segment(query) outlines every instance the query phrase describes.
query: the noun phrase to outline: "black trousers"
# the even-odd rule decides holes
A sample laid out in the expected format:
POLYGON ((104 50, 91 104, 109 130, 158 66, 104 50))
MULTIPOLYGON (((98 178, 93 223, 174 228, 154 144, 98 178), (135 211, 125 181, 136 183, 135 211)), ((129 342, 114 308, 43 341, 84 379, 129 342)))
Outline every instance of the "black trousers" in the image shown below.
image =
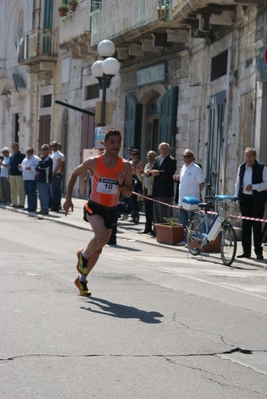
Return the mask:
MULTIPOLYGON (((145 231, 148 232, 152 232, 153 213, 153 201, 148 199, 145 199, 145 215, 146 219, 145 226, 145 231)), ((152 198, 152 196, 147 195, 147 197, 152 198)))
MULTIPOLYGON (((243 250, 245 254, 250 255, 251 253, 251 234, 253 229, 254 246, 254 250, 256 255, 262 255, 262 222, 242 219, 242 244, 243 250)), ((242 216, 245 216, 253 218, 263 218, 265 206, 265 204, 254 204, 253 195, 244 195, 243 193, 241 197, 240 208, 242 216)))

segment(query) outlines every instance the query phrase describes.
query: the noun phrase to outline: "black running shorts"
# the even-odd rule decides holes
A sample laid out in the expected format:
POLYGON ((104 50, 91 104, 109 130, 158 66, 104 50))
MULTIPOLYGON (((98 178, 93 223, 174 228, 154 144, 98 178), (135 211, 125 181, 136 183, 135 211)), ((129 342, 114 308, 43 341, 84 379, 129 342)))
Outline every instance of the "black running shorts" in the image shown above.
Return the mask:
POLYGON ((111 207, 113 208, 105 207, 103 206, 90 201, 88 201, 84 206, 84 215, 83 219, 87 222, 88 222, 86 215, 92 216, 93 215, 98 215, 102 217, 104 221, 104 224, 107 229, 112 229, 113 225, 115 225, 117 221, 117 207, 111 207))

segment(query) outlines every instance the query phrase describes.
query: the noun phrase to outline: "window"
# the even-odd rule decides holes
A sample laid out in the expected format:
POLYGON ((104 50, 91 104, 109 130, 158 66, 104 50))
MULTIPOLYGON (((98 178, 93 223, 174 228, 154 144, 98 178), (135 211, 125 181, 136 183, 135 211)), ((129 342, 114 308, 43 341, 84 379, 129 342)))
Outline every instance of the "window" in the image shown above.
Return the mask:
POLYGON ((102 0, 91 0, 91 6, 90 11, 91 13, 96 11, 102 8, 102 0))
POLYGON ((47 94, 49 95, 45 95, 41 97, 41 107, 44 108, 51 107, 52 103, 52 94, 47 94))
POLYGON ((93 84, 95 85, 86 86, 85 89, 85 100, 96 99, 94 98, 99 98, 99 85, 97 84, 93 84))
POLYGON ((228 52, 227 50, 212 58, 211 73, 211 81, 213 81, 217 79, 222 76, 226 75, 227 71, 228 52))

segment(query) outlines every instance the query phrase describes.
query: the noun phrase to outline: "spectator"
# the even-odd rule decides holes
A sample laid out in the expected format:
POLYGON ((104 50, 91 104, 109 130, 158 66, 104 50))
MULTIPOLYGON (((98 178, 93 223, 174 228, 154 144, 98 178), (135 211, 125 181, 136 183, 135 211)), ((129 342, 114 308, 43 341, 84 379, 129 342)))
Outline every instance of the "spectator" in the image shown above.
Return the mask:
POLYGON ((51 204, 51 211, 53 211, 58 212, 60 208, 61 202, 61 189, 62 173, 63 163, 62 158, 63 160, 63 154, 58 151, 58 144, 55 140, 52 143, 52 153, 51 157, 53 165, 52 174, 52 178, 50 186, 51 204))
MULTIPOLYGON (((246 148, 244 152, 245 162, 240 165, 238 169, 235 186, 235 194, 238 198, 240 205, 240 209, 242 216, 253 218, 263 218, 266 200, 267 200, 267 169, 266 165, 256 160, 256 152, 254 148, 246 148)), ((262 248, 262 236, 261 223, 257 221, 242 219, 242 241, 243 253, 237 256, 237 258, 251 258, 251 233, 253 229, 254 249, 257 259, 263 259, 262 248)))
POLYGON ((1 160, 0 166, 1 164, 1 177, 0 182, 2 189, 2 195, 3 203, 9 205, 11 201, 10 189, 9 176, 9 164, 10 160, 9 149, 8 147, 5 147, 1 149, 1 153, 2 153, 4 158, 2 162, 1 160))
POLYGON ((37 214, 43 214, 47 215, 49 212, 49 193, 50 185, 52 177, 52 170, 53 162, 49 154, 49 144, 44 144, 41 148, 42 153, 40 156, 40 160, 36 167, 37 174, 36 172, 36 178, 38 186, 39 197, 41 209, 37 214))
MULTIPOLYGON (((194 161, 194 155, 191 149, 185 149, 183 156, 184 163, 180 171, 180 175, 174 174, 173 179, 180 182, 179 187, 179 198, 178 203, 181 208, 182 204, 183 197, 188 196, 196 197, 200 199, 202 191, 205 185, 204 180, 204 175, 202 170, 194 161)), ((189 216, 187 211, 183 209, 180 209, 180 220, 183 226, 185 230, 188 223, 189 216)), ((182 242, 181 245, 184 244, 185 246, 185 242, 182 242)))
POLYGON ((134 147, 133 146, 129 146, 128 149, 128 156, 127 160, 130 161, 131 159, 131 153, 134 147))
POLYGON ((147 153, 147 157, 148 163, 145 165, 143 173, 139 173, 138 171, 137 175, 138 179, 143 183, 143 192, 144 194, 147 198, 145 198, 145 218, 146 216, 145 228, 144 230, 139 232, 139 234, 153 234, 152 224, 153 222, 153 207, 152 194, 154 177, 150 174, 150 170, 152 170, 152 167, 155 160, 156 154, 154 151, 150 151, 147 153), (148 198, 152 198, 150 199, 146 199, 148 198))
POLYGON ((19 150, 19 146, 17 142, 12 143, 12 149, 13 153, 10 158, 9 165, 9 174, 11 194, 11 200, 12 204, 9 206, 15 207, 22 208, 24 207, 25 197, 24 186, 22 177, 22 173, 17 166, 22 163, 23 159, 25 158, 25 154, 21 153, 19 150))
POLYGON ((65 156, 62 152, 62 150, 61 152, 62 147, 61 143, 58 143, 58 150, 62 158, 61 157, 62 163, 62 165, 60 170, 61 174, 61 178, 60 193, 60 200, 59 209, 62 209, 61 203, 61 199, 62 195, 61 195, 64 188, 63 185, 63 174, 65 166, 65 156))
POLYGON ((147 172, 153 176, 154 176, 152 195, 154 200, 157 200, 153 204, 153 223, 162 223, 163 219, 171 216, 169 212, 168 204, 171 204, 173 200, 174 190, 174 186, 173 175, 176 169, 176 160, 169 154, 170 150, 169 144, 163 141, 159 146, 160 155, 156 157, 151 171, 147 172), (167 205, 159 203, 162 202, 167 205))
POLYGON ((37 183, 35 178, 36 174, 36 167, 40 160, 39 156, 34 155, 34 151, 32 147, 28 147, 26 151, 26 156, 18 167, 22 172, 22 176, 24 183, 24 187, 25 193, 27 197, 28 203, 28 208, 24 209, 32 212, 36 211, 37 205, 37 196, 36 189, 37 183))
MULTIPOLYGON (((1 179, 0 181, 0 201, 2 204, 3 200, 2 190, 1 179)), ((0 166, 4 158, 1 154, 0 159, 0 166)), ((1 167, 0 169, 0 180, 1 178, 1 167)))
MULTIPOLYGON (((139 158, 139 151, 136 149, 132 149, 131 154, 131 160, 129 161, 131 166, 132 173, 133 191, 140 193, 142 192, 142 185, 140 181, 137 176, 138 173, 142 173, 143 171, 143 167, 142 163, 139 158)), ((131 213, 132 219, 129 221, 134 221, 135 217, 135 216, 138 212, 138 200, 137 195, 133 194, 132 195, 129 200, 130 202, 131 213)))

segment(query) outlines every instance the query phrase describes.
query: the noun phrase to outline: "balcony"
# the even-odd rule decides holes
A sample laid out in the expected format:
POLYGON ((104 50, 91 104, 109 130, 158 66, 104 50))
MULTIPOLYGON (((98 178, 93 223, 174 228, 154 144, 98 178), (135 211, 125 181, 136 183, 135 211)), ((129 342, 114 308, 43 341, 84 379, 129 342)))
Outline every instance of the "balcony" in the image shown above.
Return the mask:
POLYGON ((62 49, 69 50, 71 53, 73 58, 78 59, 82 59, 95 52, 90 46, 91 37, 90 28, 90 15, 93 10, 98 8, 99 2, 93 1, 91 3, 87 0, 79 4, 75 11, 67 13, 66 16, 62 17, 59 22, 59 47, 62 49), (91 5, 91 12, 90 10, 91 5))
POLYGON ((19 38, 18 49, 18 63, 25 66, 27 65, 33 67, 34 72, 40 72, 46 70, 54 70, 54 64, 57 59, 57 30, 53 29, 49 30, 36 29, 36 30, 31 31, 24 34, 19 38))
POLYGON ((173 43, 180 44, 184 47, 184 43, 187 43, 188 37, 188 30, 177 30, 177 22, 173 21, 172 14, 172 0, 165 0, 161 1, 157 0, 117 0, 116 2, 96 12, 92 16, 91 48, 95 48, 100 41, 104 39, 109 39, 113 41, 116 46, 118 57, 121 60, 131 57, 141 57, 147 52, 157 53, 164 48, 170 48, 173 43))
POLYGON ((212 32, 218 32, 233 24, 235 20, 236 7, 237 3, 247 1, 254 2, 254 0, 204 0, 173 0, 173 18, 176 22, 178 28, 182 29, 191 28, 191 33, 192 37, 201 38, 205 38, 212 32))

